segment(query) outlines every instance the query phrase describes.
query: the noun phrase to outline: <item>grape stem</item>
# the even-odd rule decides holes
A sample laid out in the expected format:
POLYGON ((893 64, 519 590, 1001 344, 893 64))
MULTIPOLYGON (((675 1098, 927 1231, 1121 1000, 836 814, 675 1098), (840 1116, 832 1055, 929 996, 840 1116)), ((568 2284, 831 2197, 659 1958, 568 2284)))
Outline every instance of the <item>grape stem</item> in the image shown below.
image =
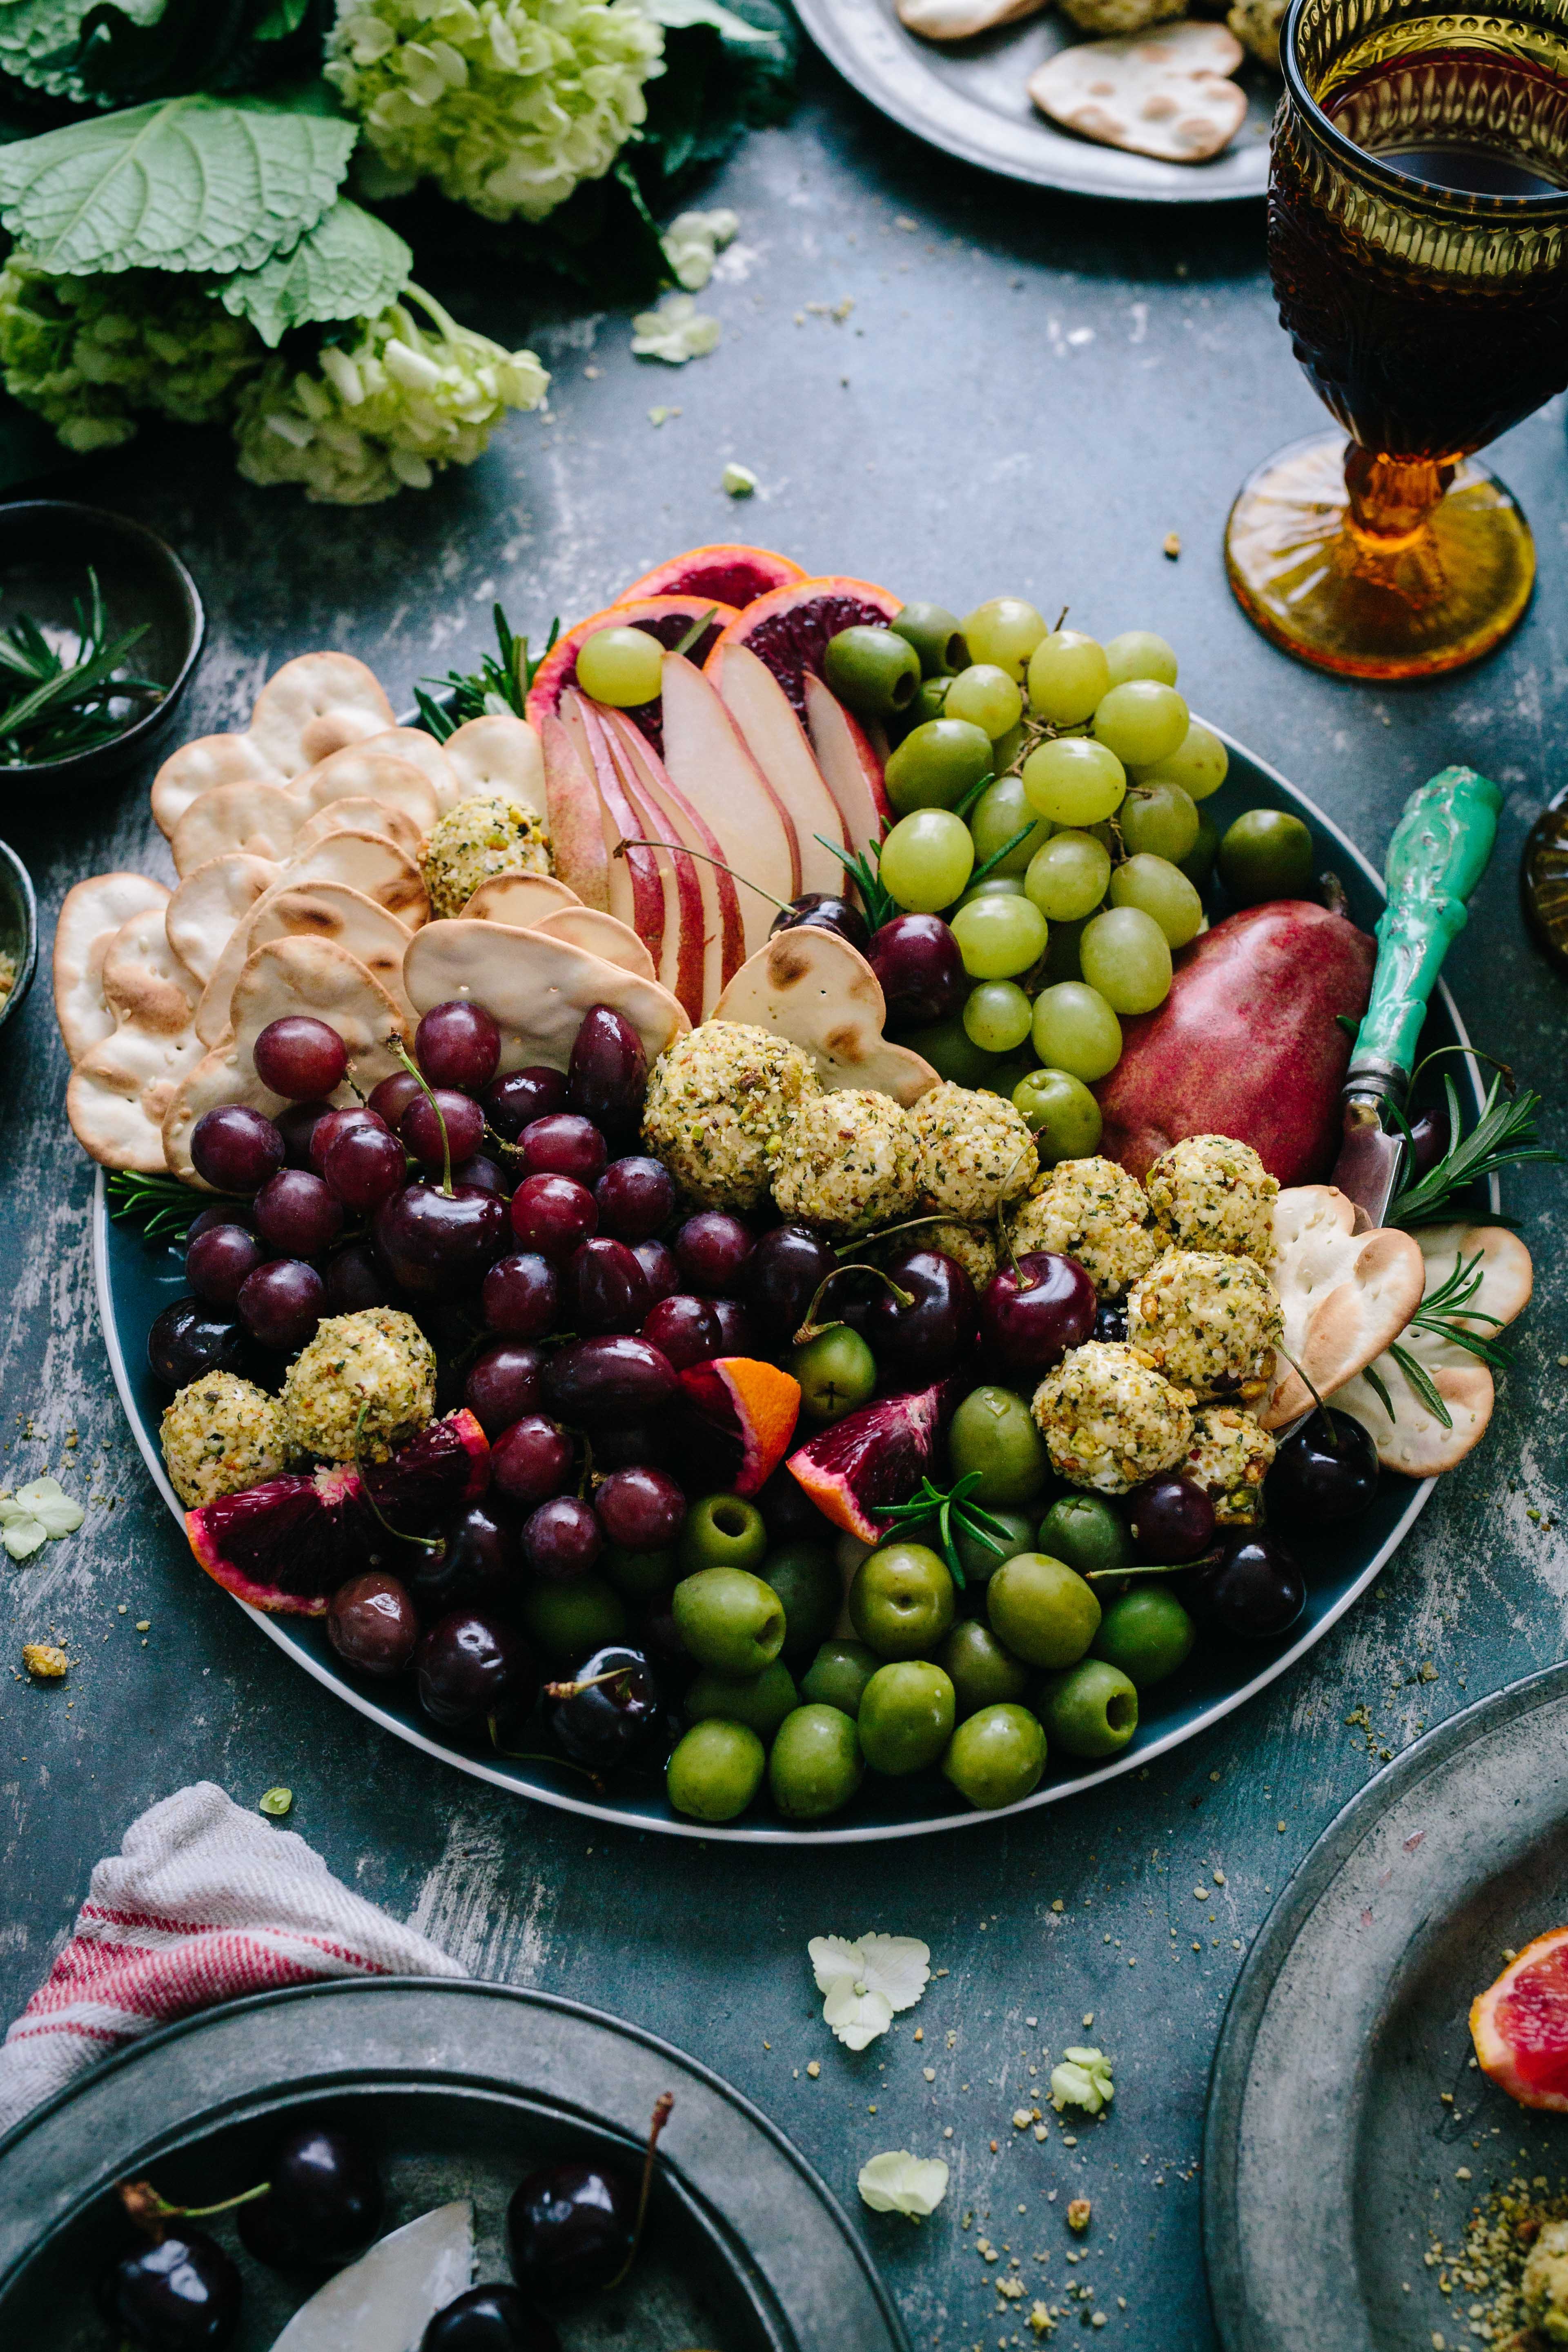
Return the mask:
POLYGON ((611 2293, 621 2284, 631 2270, 638 2251, 651 2190, 658 2143, 675 2103, 673 2093, 661 2093, 655 2104, 645 2151, 637 2209, 627 2253, 622 2266, 606 2284, 604 2292, 611 2293))
POLYGON ((903 1288, 879 1268, 862 1262, 852 1262, 838 1265, 826 1276, 814 1295, 805 1320, 794 1335, 794 1345, 804 1345, 828 1331, 843 1327, 845 1318, 834 1318, 821 1324, 816 1320, 826 1292, 841 1275, 852 1272, 868 1274, 884 1285, 899 1307, 906 1308, 914 1304, 913 1295, 903 1288))
POLYGON ((270 2192, 271 2181, 265 2181, 234 2196, 204 2207, 181 2206, 165 2200, 148 2179, 121 2182, 117 2191, 128 2219, 155 2243, 162 2242, 166 2233, 163 2225, 166 2221, 210 2218, 254 2201, 270 2192))
POLYGON ((613 855, 619 860, 630 847, 641 847, 699 859, 721 871, 766 899, 782 912, 788 913, 795 911, 791 906, 720 859, 680 844, 634 837, 624 837, 616 843, 613 855))
POLYGON ((430 1105, 441 1135, 443 1149, 443 1173, 442 1192, 448 1200, 455 1197, 452 1177, 452 1166, 448 1134, 444 1116, 429 1084, 395 1034, 387 1040, 389 1049, 408 1074, 416 1079, 430 1105))

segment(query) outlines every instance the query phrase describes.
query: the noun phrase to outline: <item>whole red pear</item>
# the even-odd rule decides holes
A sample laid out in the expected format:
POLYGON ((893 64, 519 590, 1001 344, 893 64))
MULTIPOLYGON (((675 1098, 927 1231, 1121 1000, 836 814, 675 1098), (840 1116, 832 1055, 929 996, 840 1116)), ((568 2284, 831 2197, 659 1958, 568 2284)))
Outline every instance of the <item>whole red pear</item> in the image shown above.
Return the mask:
POLYGON ((1352 1040, 1336 1015, 1359 1021, 1367 1005, 1376 952, 1374 940, 1344 918, 1308 900, 1280 900, 1262 903, 1224 919, 1178 955, 1170 996, 1156 1012, 1123 1020, 1124 1051, 1115 1069, 1095 1089, 1105 1119, 1100 1151, 1140 1177, 1170 1144, 1194 1134, 1219 1133, 1250 1143, 1282 1186, 1321 1181, 1332 1167, 1340 1135, 1339 1095, 1348 1066, 1352 1040))

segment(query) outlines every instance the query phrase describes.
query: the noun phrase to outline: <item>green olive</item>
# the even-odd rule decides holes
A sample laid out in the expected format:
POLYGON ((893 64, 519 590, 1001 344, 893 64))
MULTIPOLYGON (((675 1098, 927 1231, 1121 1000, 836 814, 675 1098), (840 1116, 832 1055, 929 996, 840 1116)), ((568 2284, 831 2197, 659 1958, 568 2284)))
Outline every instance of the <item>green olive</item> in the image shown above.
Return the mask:
POLYGON ((939 1662, 953 1685, 957 1717, 962 1722, 984 1706, 1022 1700, 1030 1679, 1023 1664, 1012 1656, 985 1624, 976 1619, 967 1619, 954 1626, 940 1654, 939 1662))
POLYGON ((1049 1466, 1046 1447, 1025 1399, 1012 1390, 986 1382, 972 1390, 957 1406, 948 1431, 950 1459, 954 1478, 979 1472, 973 1499, 984 1507, 1024 1506, 1037 1497, 1046 1486, 1049 1466))
POLYGON ((702 1665, 735 1677, 755 1677, 780 1654, 784 1640, 785 1615, 775 1593, 759 1578, 741 1569, 715 1566, 689 1575, 675 1587, 671 1606, 677 1629, 687 1650, 702 1665))
POLYGON ((924 808, 952 809, 992 768, 992 746, 983 730, 969 721, 942 717, 912 729, 889 758, 885 776, 886 794, 894 811, 901 816, 924 808))
POLYGON ((1017 1802, 1033 1792, 1043 1774, 1047 1755, 1047 1734, 1037 1716, 1016 1703, 993 1703, 983 1706, 957 1727, 942 1767, 946 1777, 975 1808, 988 1810, 1017 1802))
POLYGON ((837 1324, 794 1348, 789 1368, 801 1388, 801 1412, 818 1427, 833 1423, 866 1402, 875 1388, 878 1371, 875 1357, 864 1338, 847 1324, 837 1324))
POLYGON ((589 1575, 564 1584, 536 1584, 521 1601, 519 1612, 521 1623, 539 1653, 551 1664, 574 1664, 597 1649, 626 1641, 627 1630, 626 1612, 619 1594, 597 1576, 589 1575))
POLYGON ((1196 1637, 1193 1621, 1177 1597, 1161 1583, 1147 1580, 1108 1603, 1090 1654, 1121 1671, 1141 1692, 1178 1671, 1192 1651, 1196 1637))
POLYGON ((1065 1160, 1086 1158, 1097 1152, 1104 1122, 1097 1099, 1082 1081, 1063 1070, 1043 1067, 1031 1071, 1014 1090, 1013 1100, 1035 1136, 1040 1165, 1050 1169, 1065 1160))
POLYGON ((847 1597, 847 1612, 857 1635, 883 1659, 909 1659, 929 1655, 946 1635, 955 1614, 953 1581, 944 1560, 926 1546, 902 1541, 885 1544, 867 1557, 854 1575, 847 1597))
POLYGON ((1280 810, 1258 808, 1243 813, 1227 829, 1220 844, 1217 861, 1220 878, 1230 897, 1241 907, 1276 898, 1296 898, 1304 896, 1311 887, 1314 859, 1311 834, 1300 818, 1280 810))
POLYGON ((745 1811, 759 1789, 766 1764, 764 1748, 755 1730, 742 1723, 713 1718, 692 1725, 674 1749, 667 1769, 667 1791, 673 1809, 694 1819, 716 1822, 731 1821, 745 1811))
POLYGON ((856 625, 839 633, 827 643, 823 662, 826 682, 841 701, 860 716, 879 719, 901 712, 913 699, 921 683, 921 660, 911 644, 889 628, 856 625))
POLYGON ((1069 1754, 1090 1760, 1112 1756, 1128 1744, 1137 1729, 1139 1712, 1137 1689, 1127 1675, 1102 1659, 1087 1658, 1074 1667, 1049 1679, 1039 1695, 1040 1714, 1050 1740, 1069 1754))
POLYGON ((864 1643, 847 1639, 829 1639, 822 1643, 807 1672, 801 1677, 800 1689, 804 1701, 829 1705, 856 1718, 864 1691, 880 1664, 877 1654, 864 1643))
POLYGON ((778 1811, 790 1820, 819 1818, 843 1809, 858 1788, 864 1768, 856 1722, 833 1706, 807 1703, 787 1717, 776 1735, 769 1762, 769 1784, 778 1811))
POLYGON ((708 1669, 700 1670, 687 1689, 680 1709, 691 1723, 715 1717, 749 1726, 765 1744, 772 1740, 784 1720, 800 1703, 795 1682, 782 1658, 775 1659, 756 1677, 743 1678, 723 1675, 708 1669))
POLYGON ((917 727, 944 716, 947 691, 952 682, 950 677, 944 676, 924 679, 911 702, 902 715, 900 740, 917 727))
MULTIPOLYGON (((1036 1538, 1034 1515, 1026 1511, 987 1506, 988 1517, 998 1524, 991 1532, 1003 1547, 999 1552, 955 1521, 952 1522, 955 1547, 967 1582, 970 1586, 986 1581, 1005 1560, 1035 1548, 1036 1538)), ((930 1535, 920 1539, 932 1541, 930 1535)))
POLYGON ((777 1596, 785 1614, 785 1633, 782 1657, 795 1667, 813 1657, 837 1622, 843 1603, 843 1580, 832 1551, 823 1544, 799 1539, 771 1549, 763 1565, 763 1579, 777 1596))
POLYGON ((1015 1655, 1032 1666, 1059 1669, 1076 1664, 1086 1653, 1100 1622, 1100 1606, 1091 1587, 1062 1561, 1039 1551, 1022 1554, 1001 1566, 986 1587, 986 1610, 993 1632, 1015 1655))
POLYGON ((1133 1557, 1131 1538, 1124 1517, 1109 1499, 1083 1493, 1071 1493, 1061 1496, 1046 1514, 1037 1531, 1040 1549, 1064 1562, 1080 1575, 1131 1566, 1133 1557))
POLYGON ((930 602, 917 602, 905 605, 890 625, 916 651, 923 676, 928 678, 955 672, 968 666, 969 655, 957 617, 944 608, 930 602))
POLYGON ((952 1736, 955 1718, 955 1687, 942 1667, 924 1660, 912 1659, 883 1664, 871 1678, 863 1694, 858 1719, 860 1744, 867 1762, 872 1769, 892 1777, 920 1771, 939 1761, 952 1736))
POLYGON ((597 1565, 607 1581, 626 1599, 640 1601, 659 1597, 670 1591, 679 1574, 674 1549, 636 1551, 607 1543, 597 1565))
POLYGON ((683 1575, 713 1565, 755 1570, 766 1553, 768 1534, 761 1514, 752 1503, 733 1494, 708 1495, 693 1504, 680 1531, 678 1559, 683 1575))

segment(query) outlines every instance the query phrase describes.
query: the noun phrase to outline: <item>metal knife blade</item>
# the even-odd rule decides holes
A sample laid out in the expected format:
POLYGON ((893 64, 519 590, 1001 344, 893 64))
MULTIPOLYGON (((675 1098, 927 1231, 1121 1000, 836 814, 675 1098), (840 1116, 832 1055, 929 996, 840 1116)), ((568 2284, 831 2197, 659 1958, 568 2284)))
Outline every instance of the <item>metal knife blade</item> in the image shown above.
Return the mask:
POLYGON ((1381 1227, 1396 1190, 1405 1147, 1402 1135, 1388 1132, 1382 1125, 1376 1097, 1357 1095, 1345 1104, 1343 1139, 1330 1181, 1354 1202, 1371 1227, 1381 1227))

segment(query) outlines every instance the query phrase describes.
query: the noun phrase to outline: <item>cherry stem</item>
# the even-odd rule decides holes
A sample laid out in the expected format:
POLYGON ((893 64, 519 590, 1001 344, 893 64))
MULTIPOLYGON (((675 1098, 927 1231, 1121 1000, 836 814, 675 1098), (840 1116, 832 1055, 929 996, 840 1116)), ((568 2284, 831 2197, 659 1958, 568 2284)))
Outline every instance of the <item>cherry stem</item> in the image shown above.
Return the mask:
POLYGON ((818 1286, 809 1306, 806 1318, 794 1336, 794 1344, 803 1345, 832 1329, 842 1328, 844 1318, 836 1318, 819 1325, 816 1317, 826 1291, 842 1274, 852 1273, 868 1274, 885 1285, 899 1307, 907 1308, 914 1304, 913 1295, 903 1288, 879 1268, 861 1262, 841 1264, 828 1273, 818 1286))
POLYGON ((623 837, 616 845, 613 855, 620 859, 629 847, 641 847, 699 859, 721 871, 766 899, 782 912, 788 913, 795 911, 792 907, 721 860, 680 844, 638 837, 623 837))
POLYGON ((673 2093, 661 2093, 655 2104, 645 2151, 637 2209, 629 2248, 625 2261, 617 2272, 606 2284, 605 2293, 612 2292, 622 2284, 633 2266, 639 2246, 651 2190, 658 2143, 675 2103, 673 2093))
POLYGON ((364 1470, 377 1466, 370 1464, 362 1465, 359 1449, 364 1421, 370 1407, 368 1400, 359 1410, 354 1427, 353 1461, 354 1469, 360 1479, 362 1495, 374 1517, 384 1531, 395 1539, 410 1543, 433 1554, 440 1554, 445 1549, 445 1539, 437 1537, 423 1537, 397 1529, 386 1517, 365 1481, 364 1470))
POLYGON ((512 1750, 504 1748, 498 1730, 498 1717, 491 1716, 487 1718, 487 1728, 496 1753, 508 1760, 532 1761, 572 1772, 587 1780, 595 1792, 602 1798, 606 1792, 606 1784, 600 1775, 556 1752, 512 1750))
POLYGON ((443 1195, 449 1199, 455 1197, 452 1178, 452 1166, 448 1135, 446 1121, 436 1097, 427 1081, 399 1040, 395 1036, 388 1041, 391 1051, 402 1064, 406 1073, 416 1079, 425 1095, 437 1121, 443 1146, 443 1195))
POLYGON ((1329 1408, 1315 1384, 1296 1359, 1280 1344, 1278 1349, 1310 1393, 1317 1410, 1322 1418, 1331 1451, 1337 1456, 1342 1449, 1329 1408))
POLYGON ((617 1667, 590 1678, 562 1682, 547 1682, 543 1687, 543 1696, 555 1700, 570 1700, 591 1689, 627 1679, 630 1668, 617 1667))
MULTIPOLYGON (((897 1234, 933 1224, 952 1223, 964 1222, 937 1213, 904 1221, 889 1226, 879 1228, 875 1237, 878 1246, 897 1234)), ((837 1253, 842 1259, 849 1257, 855 1249, 862 1245, 859 1241, 841 1244, 837 1253)))
POLYGON ((1137 1564, 1131 1567, 1085 1571, 1085 1580, 1092 1585, 1115 1581, 1126 1583, 1142 1577, 1185 1574, 1217 1565, 1223 1558, 1222 1549, 1216 1549, 1187 1561, 1152 1565, 1137 1564))
POLYGON ((209 2218, 254 2201, 270 2192, 271 2183, 268 2180, 222 2200, 202 2207, 181 2206, 165 2200, 148 2179, 120 2183, 118 2192, 127 2217, 156 2243, 166 2235, 163 2225, 166 2221, 209 2218))

